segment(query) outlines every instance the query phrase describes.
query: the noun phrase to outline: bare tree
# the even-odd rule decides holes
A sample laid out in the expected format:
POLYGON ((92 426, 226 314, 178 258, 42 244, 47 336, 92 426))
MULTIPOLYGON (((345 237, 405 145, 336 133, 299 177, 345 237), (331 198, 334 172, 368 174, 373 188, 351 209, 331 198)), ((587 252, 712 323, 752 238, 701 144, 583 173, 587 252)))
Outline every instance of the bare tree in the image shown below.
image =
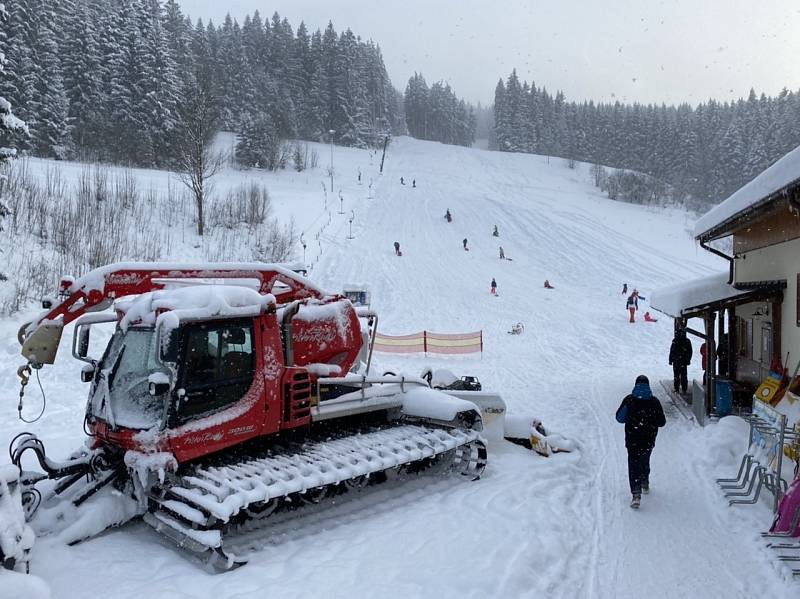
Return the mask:
POLYGON ((207 79, 201 78, 188 87, 178 109, 178 125, 177 154, 175 170, 183 184, 190 189, 195 199, 197 222, 197 232, 201 237, 204 233, 204 207, 208 188, 207 181, 220 171, 224 163, 222 155, 213 151, 213 141, 219 129, 219 113, 217 100, 207 79))

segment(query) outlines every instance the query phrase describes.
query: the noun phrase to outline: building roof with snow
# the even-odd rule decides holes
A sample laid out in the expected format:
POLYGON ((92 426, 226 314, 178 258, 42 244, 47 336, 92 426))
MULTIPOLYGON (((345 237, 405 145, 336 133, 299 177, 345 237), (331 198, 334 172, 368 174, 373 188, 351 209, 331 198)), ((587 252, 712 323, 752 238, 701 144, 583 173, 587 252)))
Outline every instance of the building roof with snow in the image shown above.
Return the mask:
POLYGON ((744 218, 750 220, 759 217, 762 212, 766 212, 773 208, 775 203, 780 200, 788 200, 794 194, 800 195, 800 146, 791 151, 698 220, 695 225, 694 237, 702 241, 708 241, 731 235, 744 218))
POLYGON ((767 281, 745 288, 737 288, 728 282, 729 276, 727 271, 655 291, 650 294, 650 305, 655 309, 671 317, 676 318, 697 316, 710 309, 717 309, 767 298, 785 288, 785 282, 777 281, 767 281))

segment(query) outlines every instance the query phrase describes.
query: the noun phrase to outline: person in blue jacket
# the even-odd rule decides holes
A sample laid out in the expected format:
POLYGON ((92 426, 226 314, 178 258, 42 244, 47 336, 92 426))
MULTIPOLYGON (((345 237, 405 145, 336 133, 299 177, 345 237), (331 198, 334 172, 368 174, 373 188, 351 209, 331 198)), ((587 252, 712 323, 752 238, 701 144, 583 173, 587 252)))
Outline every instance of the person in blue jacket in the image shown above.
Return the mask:
POLYGON ((616 421, 625 424, 625 440, 628 456, 629 483, 632 497, 631 508, 639 509, 642 493, 649 494, 650 457, 654 447, 659 428, 667 424, 660 401, 652 394, 648 378, 644 375, 639 375, 636 380, 632 392, 624 398, 616 413, 616 421))

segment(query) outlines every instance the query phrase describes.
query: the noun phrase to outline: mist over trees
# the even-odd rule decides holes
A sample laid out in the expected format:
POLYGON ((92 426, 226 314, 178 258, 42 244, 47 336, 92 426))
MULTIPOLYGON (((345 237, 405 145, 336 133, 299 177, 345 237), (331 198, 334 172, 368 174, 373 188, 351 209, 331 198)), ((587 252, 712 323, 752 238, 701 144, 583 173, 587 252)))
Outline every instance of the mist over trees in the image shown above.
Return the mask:
POLYGON ((475 141, 476 119, 473 108, 455 95, 449 85, 441 81, 433 83, 429 88, 422 74, 415 73, 408 81, 404 96, 405 119, 409 135, 419 139, 437 141, 447 144, 470 146, 475 141))
POLYGON ((784 90, 776 97, 759 96, 751 90, 749 97, 732 103, 710 100, 695 107, 685 103, 678 106, 582 102, 567 102, 562 92, 551 93, 519 79, 514 70, 506 81, 500 80, 495 89, 493 148, 503 151, 537 153, 638 171, 670 185, 673 198, 691 200, 698 208, 718 203, 800 143, 800 93, 784 90))
POLYGON ((337 143, 359 147, 374 145, 385 132, 405 129, 396 90, 392 87, 378 46, 355 35, 350 29, 338 34, 331 23, 322 31, 310 32, 302 22, 296 30, 276 13, 267 21, 257 13, 246 16, 241 24, 229 16, 221 25, 189 21, 175 0, 17 0, 8 7, 8 19, 0 32, 0 50, 8 61, 8 71, 0 82, 0 94, 14 106, 17 116, 29 123, 30 137, 16 144, 42 157, 90 159, 168 168, 177 158, 174 144, 179 104, 198 78, 211 83, 219 105, 221 128, 239 132, 265 130, 252 124, 267 122, 279 138, 322 139, 333 128, 337 143))

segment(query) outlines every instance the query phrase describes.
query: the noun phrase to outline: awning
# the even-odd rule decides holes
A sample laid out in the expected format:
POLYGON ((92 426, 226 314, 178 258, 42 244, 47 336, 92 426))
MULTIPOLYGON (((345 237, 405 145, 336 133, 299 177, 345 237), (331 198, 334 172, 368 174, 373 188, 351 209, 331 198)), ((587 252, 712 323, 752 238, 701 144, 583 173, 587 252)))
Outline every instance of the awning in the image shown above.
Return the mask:
POLYGON ((698 316, 706 312, 718 310, 732 306, 782 297, 782 291, 786 286, 786 281, 768 281, 736 287, 728 283, 729 274, 725 272, 701 278, 651 293, 650 300, 651 307, 673 318, 688 318, 698 316))

